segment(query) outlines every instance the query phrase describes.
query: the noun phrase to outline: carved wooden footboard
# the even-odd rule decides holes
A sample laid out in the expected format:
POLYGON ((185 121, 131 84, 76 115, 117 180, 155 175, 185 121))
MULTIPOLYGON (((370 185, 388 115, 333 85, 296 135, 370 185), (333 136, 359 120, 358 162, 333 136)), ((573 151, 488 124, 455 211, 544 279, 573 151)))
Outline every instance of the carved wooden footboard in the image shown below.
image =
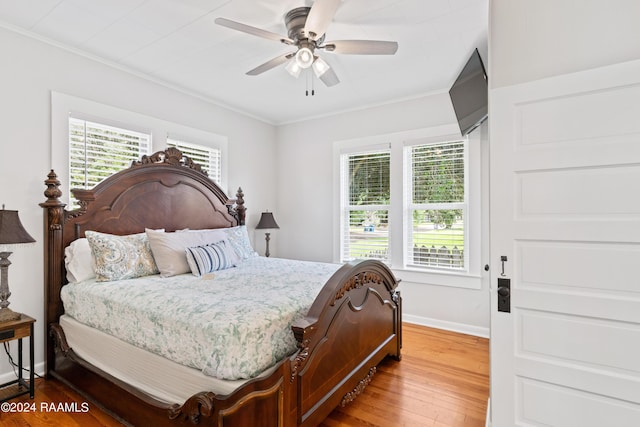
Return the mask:
POLYGON ((142 232, 146 228, 165 228, 169 231, 184 228, 221 228, 244 224, 244 201, 240 190, 236 200, 228 200, 223 191, 176 149, 158 153, 107 179, 93 189, 76 192, 81 208, 68 212, 61 200, 60 183, 52 170, 45 182, 47 200, 43 203, 45 234, 45 308, 47 330, 46 353, 46 374, 66 383, 128 424, 163 426, 195 425, 218 426, 317 426, 337 405, 346 405, 358 396, 372 379, 381 360, 388 356, 400 360, 401 338, 401 300, 396 288, 398 283, 388 268, 379 261, 367 260, 343 265, 327 282, 311 307, 306 317, 292 326, 299 347, 295 353, 281 361, 274 372, 267 377, 250 381, 230 395, 219 396, 205 389, 185 401, 166 405, 81 359, 68 344, 58 318, 64 313, 59 293, 65 284, 64 248, 89 229, 118 235, 142 232))
POLYGON ((356 398, 370 381, 380 361, 389 355, 399 360, 401 356, 401 298, 396 289, 397 281, 385 265, 378 261, 367 260, 348 264, 340 268, 328 282, 310 309, 307 317, 293 326, 294 333, 301 349, 294 358, 291 380, 297 383, 297 412, 299 425, 317 425, 338 405, 345 405, 356 398))

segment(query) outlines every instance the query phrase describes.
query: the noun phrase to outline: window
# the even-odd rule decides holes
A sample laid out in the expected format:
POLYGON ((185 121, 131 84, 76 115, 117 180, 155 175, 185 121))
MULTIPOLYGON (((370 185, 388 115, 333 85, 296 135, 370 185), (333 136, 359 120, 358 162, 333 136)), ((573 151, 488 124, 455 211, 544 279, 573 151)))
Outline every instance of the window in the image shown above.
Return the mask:
POLYGON ((342 262, 360 258, 372 258, 389 261, 389 227, 390 193, 390 150, 384 150, 353 154, 346 154, 342 156, 342 191, 343 197, 342 230, 342 262))
MULTIPOLYGON (((79 188, 85 189, 93 187, 112 174, 128 167, 133 160, 139 159, 141 155, 150 153, 151 145, 151 134, 73 117, 69 117, 69 157, 70 189, 79 188)), ((71 193, 70 198, 73 207, 78 208, 77 202, 71 193)))
POLYGON ((196 163, 200 164, 209 177, 219 185, 221 182, 221 150, 217 148, 212 148, 168 137, 167 140, 167 146, 177 148, 184 154, 196 163))
POLYGON ((344 262, 364 258, 380 259, 396 271, 402 270, 404 278, 459 287, 477 288, 480 284, 481 250, 480 235, 484 232, 481 221, 481 189, 484 178, 481 173, 482 152, 480 131, 464 139, 449 130, 453 127, 443 126, 435 128, 371 137, 366 140, 337 141, 334 145, 336 160, 336 173, 339 177, 336 187, 336 195, 339 201, 336 207, 336 262, 344 262))
MULTIPOLYGON (((228 141, 225 136, 131 111, 52 91, 51 96, 52 115, 51 126, 51 166, 58 174, 64 188, 91 188, 113 173, 130 167, 132 161, 165 149, 169 146, 177 147, 205 169, 210 177, 223 189, 227 178, 225 169, 228 141)), ((61 196, 68 206, 76 208, 77 204, 69 192, 61 196)))
POLYGON ((466 238, 465 229, 467 208, 465 194, 465 141, 454 141, 410 146, 405 148, 408 197, 406 222, 407 232, 407 256, 405 262, 408 266, 456 269, 464 269, 466 265, 464 251, 466 238))

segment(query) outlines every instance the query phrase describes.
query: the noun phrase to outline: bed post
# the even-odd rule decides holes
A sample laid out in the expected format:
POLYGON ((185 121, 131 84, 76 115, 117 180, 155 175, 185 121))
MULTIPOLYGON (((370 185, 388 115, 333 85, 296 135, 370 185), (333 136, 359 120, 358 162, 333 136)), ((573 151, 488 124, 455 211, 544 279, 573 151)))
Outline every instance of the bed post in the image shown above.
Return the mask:
POLYGON ((246 208, 244 206, 244 194, 240 186, 236 194, 235 207, 235 211, 237 214, 238 221, 238 225, 245 225, 246 208))
POLYGON ((53 338, 49 334, 51 324, 58 321, 59 317, 63 313, 62 303, 60 299, 60 291, 64 280, 63 273, 64 269, 63 242, 64 207, 67 205, 60 200, 62 193, 60 189, 60 183, 53 168, 45 181, 47 188, 44 193, 48 200, 39 205, 44 209, 44 223, 45 227, 44 244, 44 253, 45 291, 44 295, 46 328, 45 339, 46 356, 45 363, 45 372, 47 376, 54 367, 55 355, 53 338))

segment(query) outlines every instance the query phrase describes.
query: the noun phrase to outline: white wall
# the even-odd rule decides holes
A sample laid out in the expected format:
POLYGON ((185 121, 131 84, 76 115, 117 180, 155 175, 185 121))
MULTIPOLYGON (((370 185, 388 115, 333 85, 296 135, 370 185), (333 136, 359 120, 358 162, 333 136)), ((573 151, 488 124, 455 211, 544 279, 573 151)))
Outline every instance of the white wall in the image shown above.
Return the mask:
MULTIPOLYGON (((444 92, 411 100, 281 126, 277 128, 278 186, 278 207, 273 211, 281 227, 271 242, 278 256, 330 262, 334 260, 334 191, 333 146, 335 142, 455 124, 455 116, 448 93, 444 92)), ((418 283, 397 275, 404 280, 399 287, 403 295, 405 319, 440 327, 484 335, 488 335, 489 321, 489 308, 488 291, 484 285, 480 285, 480 289, 465 289, 440 285, 437 279, 430 278, 428 283, 418 283)), ((484 133, 483 143, 487 146, 486 125, 480 131, 484 133)))
POLYGON ((491 87, 495 88, 598 67, 640 58, 640 38, 638 28, 640 17, 640 0, 590 0, 572 1, 490 0, 489 34, 491 87))
POLYGON ((361 110, 280 126, 277 130, 277 157, 279 163, 277 181, 279 196, 278 208, 275 214, 277 220, 288 225, 278 230, 279 240, 275 244, 279 256, 332 262, 333 248, 333 187, 334 181, 333 158, 333 143, 337 141, 362 138, 452 123, 454 113, 447 93, 443 93, 422 98, 361 110))
MULTIPOLYGON (((38 204, 45 200, 43 183, 50 168, 51 121, 50 92, 55 91, 212 132, 228 137, 229 162, 228 187, 234 192, 241 184, 247 196, 248 223, 256 223, 259 216, 258 206, 267 205, 277 198, 276 175, 273 166, 276 162, 275 129, 270 125, 182 93, 137 77, 131 74, 10 31, 0 28, 0 49, 3 59, 0 69, 0 125, 1 135, 0 178, 2 185, 0 204, 5 204, 7 209, 18 210, 24 226, 37 242, 30 246, 17 247, 10 259, 9 281, 12 294, 10 300, 12 310, 29 314, 37 319, 35 338, 35 360, 38 365, 44 358, 43 279, 43 213, 38 204)), ((0 357, 0 378, 12 371, 4 357, 0 357)), ((17 354, 17 344, 12 344, 12 350, 17 354)))

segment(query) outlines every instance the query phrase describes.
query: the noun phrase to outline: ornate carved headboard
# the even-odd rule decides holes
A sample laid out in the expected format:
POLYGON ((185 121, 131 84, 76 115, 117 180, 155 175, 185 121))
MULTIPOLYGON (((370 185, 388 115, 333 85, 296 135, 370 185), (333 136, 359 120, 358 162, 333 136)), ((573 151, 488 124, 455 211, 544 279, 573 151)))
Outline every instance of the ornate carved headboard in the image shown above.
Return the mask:
MULTIPOLYGON (((73 240, 83 237, 86 230, 91 230, 120 235, 144 232, 145 228, 164 228, 167 232, 188 228, 194 229, 221 228, 244 225, 245 213, 243 194, 240 188, 235 199, 229 199, 221 188, 203 172, 200 167, 176 148, 170 148, 134 162, 131 167, 112 175, 90 190, 72 190, 81 208, 68 211, 60 198, 62 193, 56 173, 52 170, 45 181, 47 188, 44 193, 47 200, 39 205, 44 208, 45 268, 45 312, 47 325, 57 321, 63 312, 60 291, 66 280, 64 261, 64 250, 73 240)), ((52 346, 48 345, 47 360, 53 356, 52 346)))

